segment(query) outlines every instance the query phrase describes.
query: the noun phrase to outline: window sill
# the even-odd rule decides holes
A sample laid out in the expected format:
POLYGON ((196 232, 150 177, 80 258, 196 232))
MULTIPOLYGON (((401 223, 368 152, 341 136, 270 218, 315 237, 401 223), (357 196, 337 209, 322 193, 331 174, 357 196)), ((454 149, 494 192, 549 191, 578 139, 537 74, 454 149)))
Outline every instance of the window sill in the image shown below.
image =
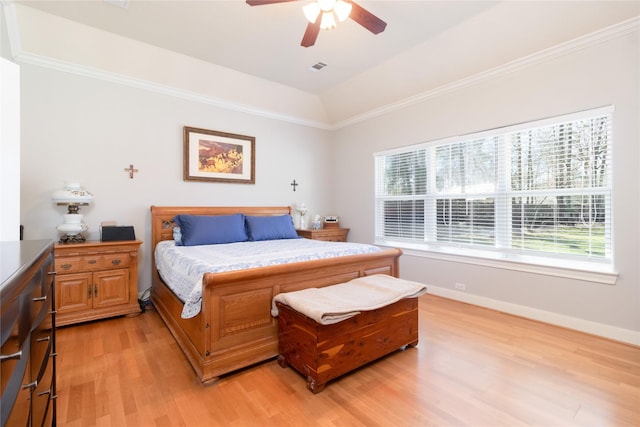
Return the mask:
POLYGON ((473 251, 460 249, 432 250, 401 242, 380 241, 375 244, 390 247, 398 247, 402 249, 404 254, 412 256, 490 267, 571 279, 610 285, 615 285, 619 273, 611 271, 607 265, 598 266, 597 264, 564 260, 543 259, 531 256, 510 255, 508 259, 505 255, 488 251, 473 251))

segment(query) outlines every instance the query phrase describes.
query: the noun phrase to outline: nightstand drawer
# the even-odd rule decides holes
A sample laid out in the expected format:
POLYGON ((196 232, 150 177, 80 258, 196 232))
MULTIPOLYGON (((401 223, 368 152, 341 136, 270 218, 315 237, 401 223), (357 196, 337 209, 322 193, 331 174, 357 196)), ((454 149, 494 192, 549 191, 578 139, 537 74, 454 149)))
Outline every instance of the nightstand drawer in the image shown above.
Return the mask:
POLYGON ((102 269, 104 264, 104 260, 103 256, 95 255, 91 255, 80 258, 80 265, 81 271, 88 271, 102 269))
POLYGON ((124 268, 129 267, 130 260, 130 256, 128 254, 118 253, 113 254, 108 254, 103 257, 103 269, 124 268))
POLYGON ((78 272, 82 270, 82 265, 83 257, 66 257, 64 258, 59 258, 55 259, 55 270, 57 274, 61 274, 78 272))
POLYGON ((58 274, 81 272, 129 267, 130 263, 130 256, 126 253, 115 253, 111 254, 82 256, 80 257, 65 257, 56 259, 56 270, 58 274))

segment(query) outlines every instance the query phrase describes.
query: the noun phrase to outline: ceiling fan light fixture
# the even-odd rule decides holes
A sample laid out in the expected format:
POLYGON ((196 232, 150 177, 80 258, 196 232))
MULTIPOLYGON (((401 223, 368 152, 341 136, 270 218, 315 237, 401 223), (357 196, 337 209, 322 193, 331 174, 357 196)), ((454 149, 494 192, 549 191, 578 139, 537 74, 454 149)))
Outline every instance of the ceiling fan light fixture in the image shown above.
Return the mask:
MULTIPOLYGON (((345 20, 353 11, 354 14, 351 19, 375 35, 384 31, 388 24, 352 0, 305 0, 303 7, 303 12, 308 22, 300 46, 307 48, 314 45, 317 39, 320 29, 331 29, 336 27, 336 18, 340 21, 345 20), (320 22, 317 21, 320 16, 320 22)), ((297 0, 246 0, 246 3, 252 6, 266 5, 296 1, 297 0)))
POLYGON ((336 2, 336 0, 316 0, 317 3, 320 8, 323 12, 329 12, 333 10, 335 6, 336 2))
POLYGON ((305 16, 310 23, 315 23, 319 15, 321 10, 320 7, 316 1, 315 0, 310 2, 303 6, 303 12, 305 16))
POLYGON ((320 26, 321 29, 329 30, 334 28, 336 27, 336 23, 334 15, 335 14, 331 11, 332 12, 323 12, 321 21, 320 26))
POLYGON ((303 12, 308 21, 312 24, 315 24, 318 18, 321 17, 320 28, 326 30, 331 29, 336 27, 336 19, 341 22, 345 20, 349 15, 353 6, 350 2, 343 0, 313 0, 303 6, 303 12))
POLYGON ((343 0, 339 0, 335 3, 334 10, 334 11, 337 16, 339 21, 341 22, 348 18, 351 11, 352 7, 351 3, 343 0))

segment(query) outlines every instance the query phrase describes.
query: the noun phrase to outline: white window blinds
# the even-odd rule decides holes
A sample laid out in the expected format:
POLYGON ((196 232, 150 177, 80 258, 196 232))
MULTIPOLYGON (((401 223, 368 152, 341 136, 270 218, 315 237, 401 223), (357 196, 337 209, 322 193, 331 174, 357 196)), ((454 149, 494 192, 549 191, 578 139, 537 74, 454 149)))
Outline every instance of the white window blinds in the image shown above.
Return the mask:
POLYGON ((611 188, 612 106, 573 114, 405 148, 375 154, 376 182, 376 242, 414 248, 423 246, 427 250, 468 249, 489 251, 507 256, 525 254, 543 257, 576 259, 608 264, 612 263, 611 220, 611 188))

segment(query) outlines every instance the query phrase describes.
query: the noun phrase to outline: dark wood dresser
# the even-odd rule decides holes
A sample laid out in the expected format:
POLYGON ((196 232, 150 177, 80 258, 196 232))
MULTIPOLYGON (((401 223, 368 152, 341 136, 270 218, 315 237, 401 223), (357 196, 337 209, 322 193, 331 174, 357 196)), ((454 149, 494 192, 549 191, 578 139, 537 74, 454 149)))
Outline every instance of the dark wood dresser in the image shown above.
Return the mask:
POLYGON ((55 367, 55 319, 54 306, 55 287, 53 264, 53 242, 49 240, 0 242, 0 328, 1 336, 0 359, 0 380, 1 388, 0 417, 2 426, 50 426, 56 424, 55 367))

